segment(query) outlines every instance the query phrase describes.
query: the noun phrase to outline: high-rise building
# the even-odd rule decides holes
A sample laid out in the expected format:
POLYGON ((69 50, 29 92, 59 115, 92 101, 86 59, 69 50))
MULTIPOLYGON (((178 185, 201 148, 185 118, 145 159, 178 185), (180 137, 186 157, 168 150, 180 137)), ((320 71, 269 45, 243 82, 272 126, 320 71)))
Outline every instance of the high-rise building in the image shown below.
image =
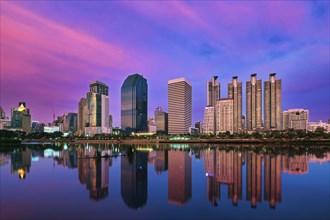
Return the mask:
POLYGON ((233 99, 228 98, 224 98, 217 101, 217 110, 216 117, 218 118, 216 128, 216 133, 221 133, 229 131, 231 133, 235 132, 234 131, 234 119, 233 121, 234 113, 233 115, 234 107, 233 105, 234 103, 233 99))
POLYGON ((147 122, 148 116, 148 86, 147 81, 142 75, 134 74, 127 77, 123 84, 121 88, 121 127, 128 135, 132 132, 148 131, 148 126, 147 122))
POLYGON ((6 117, 5 111, 1 108, 3 107, 0 107, 0 119, 5 119, 6 117))
POLYGON ((217 81, 218 76, 213 76, 210 81, 207 82, 207 106, 214 106, 216 105, 216 101, 220 99, 220 83, 218 82, 217 81))
POLYGON ((183 205, 187 203, 191 199, 192 193, 192 167, 191 158, 187 151, 169 151, 168 154, 168 203, 176 205, 183 205))
POLYGON ((12 108, 11 111, 11 127, 14 128, 21 129, 26 132, 30 132, 31 128, 31 120, 30 109, 28 108, 26 108, 26 106, 25 102, 19 102, 19 106, 16 110, 16 108, 12 108))
POLYGON ((283 111, 282 114, 282 130, 288 129, 305 130, 307 129, 308 120, 309 116, 309 112, 308 110, 300 109, 288 109, 287 111, 283 111))
POLYGON ((63 115, 63 132, 67 132, 74 133, 77 131, 77 113, 74 113, 70 112, 70 113, 63 115))
POLYGON ((282 100, 282 94, 281 81, 280 79, 276 79, 276 73, 271 73, 269 76, 269 81, 265 81, 264 84, 264 128, 269 129, 277 129, 277 130, 281 129, 281 122, 282 100))
POLYGON ((203 133, 208 134, 215 134, 216 132, 216 127, 214 127, 214 124, 216 120, 215 107, 216 106, 209 106, 205 107, 204 115, 203 132, 203 133))
POLYGON ((216 107, 217 102, 220 98, 220 84, 217 80, 218 76, 213 76, 210 81, 207 82, 207 106, 205 107, 204 120, 204 128, 206 129, 203 129, 205 133, 210 133, 215 134, 216 132, 216 125, 217 121, 216 112, 217 112, 216 107))
POLYGON ((77 125, 78 123, 78 135, 84 135, 85 131, 85 127, 87 122, 87 107, 86 98, 81 98, 78 104, 78 120, 77 125))
POLYGON ((157 133, 163 134, 167 134, 168 132, 168 113, 164 111, 163 110, 161 107, 157 107, 154 113, 154 115, 156 123, 157 133))
POLYGON ((242 131, 242 125, 241 121, 242 117, 242 83, 237 81, 238 77, 236 76, 235 75, 232 79, 232 83, 228 83, 228 98, 233 99, 233 131, 234 133, 238 133, 242 131))
POLYGON ((192 87, 189 81, 184 78, 177 78, 179 79, 169 80, 168 83, 168 134, 182 134, 189 133, 189 127, 191 127, 192 121, 192 87))
POLYGON ((109 128, 109 97, 108 93, 109 89, 107 85, 101 82, 97 81, 90 82, 90 91, 86 94, 87 116, 87 121, 85 129, 85 134, 89 136, 91 135, 103 133, 111 133, 111 128, 109 128))
POLYGON ((257 80, 256 74, 251 74, 251 80, 246 82, 246 122, 247 130, 254 130, 254 129, 262 127, 262 84, 261 80, 257 80))

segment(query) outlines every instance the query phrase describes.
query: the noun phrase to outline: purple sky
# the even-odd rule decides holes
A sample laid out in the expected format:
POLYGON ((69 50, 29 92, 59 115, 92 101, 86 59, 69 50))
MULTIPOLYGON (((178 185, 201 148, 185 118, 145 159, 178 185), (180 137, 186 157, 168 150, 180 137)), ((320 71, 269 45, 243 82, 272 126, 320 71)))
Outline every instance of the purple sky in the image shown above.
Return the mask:
POLYGON ((250 73, 256 73, 264 81, 269 79, 269 73, 276 72, 278 78, 282 78, 283 96, 283 110, 290 108, 304 108, 310 110, 310 121, 327 120, 330 116, 329 14, 329 1, 290 1, 206 2, 193 1, 189 2, 161 1, 154 2, 112 1, 107 2, 69 1, 1 1, 1 97, 0 104, 9 116, 11 107, 17 107, 19 101, 25 101, 31 110, 32 119, 47 123, 52 120, 53 108, 57 116, 71 111, 77 112, 79 98, 86 96, 91 81, 98 80, 109 85, 110 99, 110 112, 114 117, 114 126, 120 126, 120 87, 127 76, 134 73, 141 73, 148 81, 149 98, 148 115, 153 115, 154 109, 159 105, 167 111, 167 80, 185 76, 193 85, 193 122, 203 119, 203 114, 206 103, 206 81, 214 75, 219 75, 222 98, 227 97, 227 85, 236 74, 243 83, 243 114, 245 114, 245 83, 250 77, 250 73))

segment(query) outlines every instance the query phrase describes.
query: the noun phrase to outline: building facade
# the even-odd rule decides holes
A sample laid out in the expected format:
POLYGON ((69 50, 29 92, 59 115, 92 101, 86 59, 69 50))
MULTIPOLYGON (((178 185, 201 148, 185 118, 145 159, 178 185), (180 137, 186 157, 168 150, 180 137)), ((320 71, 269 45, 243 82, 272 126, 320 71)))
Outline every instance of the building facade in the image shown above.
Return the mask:
POLYGON ((234 113, 233 115, 234 107, 234 100, 229 98, 225 98, 217 101, 217 111, 216 116, 218 119, 216 129, 216 133, 222 133, 228 131, 231 133, 234 133, 234 113))
POLYGON ((307 130, 310 131, 314 131, 319 127, 323 128, 326 130, 324 131, 329 133, 330 131, 330 124, 325 122, 321 122, 323 121, 321 120, 317 122, 309 122, 307 126, 307 130))
POLYGON ((86 98, 81 98, 78 104, 78 116, 77 127, 78 125, 77 131, 78 135, 84 135, 85 131, 85 127, 87 122, 87 107, 86 98))
POLYGON ((283 111, 282 114, 282 130, 290 129, 301 130, 306 130, 307 128, 309 116, 309 112, 308 110, 300 109, 288 109, 287 111, 283 111))
POLYGON ((162 134, 168 134, 168 113, 164 111, 163 110, 161 107, 157 107, 154 113, 154 117, 156 122, 156 129, 157 133, 162 134))
POLYGON ((218 99, 219 101, 220 97, 220 84, 217 80, 218 76, 213 76, 210 81, 207 82, 207 106, 205 107, 204 116, 204 123, 205 129, 203 129, 205 133, 210 133, 215 134, 216 132, 216 125, 217 121, 216 114, 216 104, 218 99))
POLYGON ((234 133, 238 133, 242 131, 242 87, 242 83, 237 81, 238 77, 236 76, 235 75, 232 79, 232 83, 228 83, 228 98, 233 99, 233 131, 234 133))
POLYGON ((132 132, 142 132, 148 130, 147 118, 148 120, 148 88, 147 81, 142 75, 134 74, 127 77, 123 84, 121 88, 121 127, 128 135, 132 132))
POLYGON ((203 132, 203 133, 208 134, 215 134, 216 132, 216 127, 214 127, 214 123, 216 122, 216 116, 215 107, 213 106, 207 106, 206 108, 205 106, 204 115, 203 132))
POLYGON ((246 126, 249 131, 262 127, 262 84, 261 80, 257 80, 256 74, 251 74, 251 80, 246 82, 246 126))
POLYGON ((169 80, 168 83, 168 134, 185 134, 189 132, 189 127, 191 127, 192 121, 192 87, 189 81, 184 78, 178 78, 180 79, 169 80))
POLYGON ((30 109, 28 108, 26 108, 26 103, 24 102, 19 102, 19 107, 17 108, 12 108, 11 111, 11 126, 12 128, 21 129, 26 132, 30 132, 31 128, 31 118, 30 109))
POLYGON ((86 98, 87 111, 85 131, 85 135, 91 136, 91 135, 103 133, 111 133, 111 128, 109 128, 109 97, 108 93, 109 89, 107 85, 101 82, 97 81, 90 82, 90 91, 87 93, 86 98))
POLYGON ((273 129, 277 130, 281 129, 281 122, 282 100, 282 85, 281 80, 276 78, 276 73, 271 73, 269 76, 269 81, 264 82, 264 128, 267 129, 273 129))

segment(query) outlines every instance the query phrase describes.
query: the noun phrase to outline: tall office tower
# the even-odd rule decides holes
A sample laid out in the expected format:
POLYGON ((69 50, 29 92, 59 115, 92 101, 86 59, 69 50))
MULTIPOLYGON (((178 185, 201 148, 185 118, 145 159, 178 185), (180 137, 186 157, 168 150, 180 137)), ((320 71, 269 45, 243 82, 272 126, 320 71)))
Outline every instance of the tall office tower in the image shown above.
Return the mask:
POLYGON ((280 155, 273 156, 269 155, 264 155, 264 200, 269 201, 270 205, 271 208, 275 208, 275 204, 278 202, 281 202, 281 183, 282 161, 282 156, 280 155))
POLYGON ((78 135, 84 135, 85 131, 85 128, 87 120, 87 107, 86 98, 81 98, 78 104, 78 127, 77 131, 78 135))
POLYGON ((308 120, 309 116, 309 112, 308 110, 300 109, 288 109, 287 111, 283 111, 282 114, 282 130, 288 129, 305 130, 307 129, 308 120))
POLYGON ((169 127, 168 134, 182 134, 189 133, 189 127, 191 127, 192 121, 192 87, 189 81, 184 78, 178 78, 180 79, 168 80, 168 119, 169 127))
POLYGON ((131 132, 148 131, 148 126, 147 122, 148 116, 148 88, 147 81, 142 75, 134 74, 127 77, 123 84, 121 88, 121 129, 125 131, 129 135, 131 132))
POLYGON ((206 133, 210 133, 215 134, 216 132, 216 125, 217 121, 216 114, 216 104, 218 99, 219 101, 220 97, 220 84, 217 80, 218 76, 213 76, 210 81, 207 82, 207 106, 205 107, 204 120, 204 128, 205 128, 204 132, 206 133))
POLYGON ((13 128, 17 128, 21 129, 26 132, 30 132, 31 128, 31 120, 30 109, 28 108, 26 108, 26 106, 25 102, 19 102, 19 106, 16 110, 16 108, 12 108, 11 111, 11 127, 13 128))
POLYGON ((6 116, 5 112, 2 108, 1 106, 0 109, 0 119, 4 119, 6 116))
POLYGON ((192 165, 191 158, 187 151, 169 151, 168 154, 168 203, 176 205, 183 205, 187 203, 191 199, 192 193, 192 165))
POLYGON ((77 131, 77 113, 74 113, 70 112, 70 113, 63 115, 63 131, 66 132, 71 132, 73 133, 77 131))
POLYGON ((218 99, 220 99, 220 83, 218 82, 217 81, 218 76, 213 76, 210 81, 207 82, 207 106, 215 106, 218 99))
POLYGON ((251 152, 253 151, 247 153, 246 175, 246 199, 251 202, 251 207, 255 208, 257 203, 257 202, 261 202, 262 194, 262 155, 251 152))
POLYGON ((282 101, 282 96, 281 81, 280 79, 276 79, 276 73, 271 73, 269 76, 269 81, 264 82, 264 127, 267 129, 281 129, 281 121, 282 101))
MULTIPOLYGON (((137 209, 145 205, 147 201, 148 183, 148 153, 139 151, 135 151, 131 156, 121 158, 121 195, 126 205, 131 208, 137 209)), ((123 150, 123 154, 126 154, 126 150, 123 150)))
POLYGON ((242 83, 237 80, 238 77, 236 76, 235 75, 232 79, 232 83, 228 83, 228 98, 233 99, 233 131, 234 133, 238 133, 241 132, 242 128, 242 122, 241 124, 242 116, 242 83))
POLYGON ((86 94, 87 114, 87 121, 85 129, 85 134, 89 136, 91 135, 103 133, 111 133, 111 128, 109 128, 109 99, 108 92, 109 90, 107 85, 101 82, 97 81, 90 82, 90 91, 86 94))
POLYGON ((156 129, 157 133, 162 134, 167 134, 168 132, 168 113, 164 111, 163 110, 161 107, 157 107, 154 113, 154 117, 156 122, 156 129))
POLYGON ((262 84, 261 80, 257 80, 256 74, 251 74, 251 80, 246 82, 246 114, 247 130, 254 130, 254 129, 262 127, 262 84))
POLYGON ((216 133, 220 133, 228 131, 231 133, 235 132, 234 131, 234 119, 233 121, 234 113, 233 115, 234 105, 233 107, 234 102, 233 99, 225 98, 217 101, 217 109, 216 116, 218 119, 216 127, 216 133))

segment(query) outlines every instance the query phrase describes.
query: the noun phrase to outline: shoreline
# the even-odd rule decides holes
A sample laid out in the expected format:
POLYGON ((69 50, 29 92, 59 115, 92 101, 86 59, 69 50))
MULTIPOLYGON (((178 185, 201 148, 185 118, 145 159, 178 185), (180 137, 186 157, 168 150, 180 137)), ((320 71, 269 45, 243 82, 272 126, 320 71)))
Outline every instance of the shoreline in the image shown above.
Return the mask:
POLYGON ((174 140, 152 139, 151 140, 145 139, 139 139, 117 140, 88 140, 90 139, 74 140, 67 139, 61 140, 50 140, 46 139, 44 140, 23 140, 20 144, 29 144, 35 142, 39 143, 52 142, 68 143, 77 144, 87 144, 85 143, 94 144, 149 144, 147 145, 154 144, 249 144, 257 145, 282 144, 305 144, 326 145, 330 145, 330 139, 303 139, 293 140, 271 139, 219 139, 197 140, 174 140))

